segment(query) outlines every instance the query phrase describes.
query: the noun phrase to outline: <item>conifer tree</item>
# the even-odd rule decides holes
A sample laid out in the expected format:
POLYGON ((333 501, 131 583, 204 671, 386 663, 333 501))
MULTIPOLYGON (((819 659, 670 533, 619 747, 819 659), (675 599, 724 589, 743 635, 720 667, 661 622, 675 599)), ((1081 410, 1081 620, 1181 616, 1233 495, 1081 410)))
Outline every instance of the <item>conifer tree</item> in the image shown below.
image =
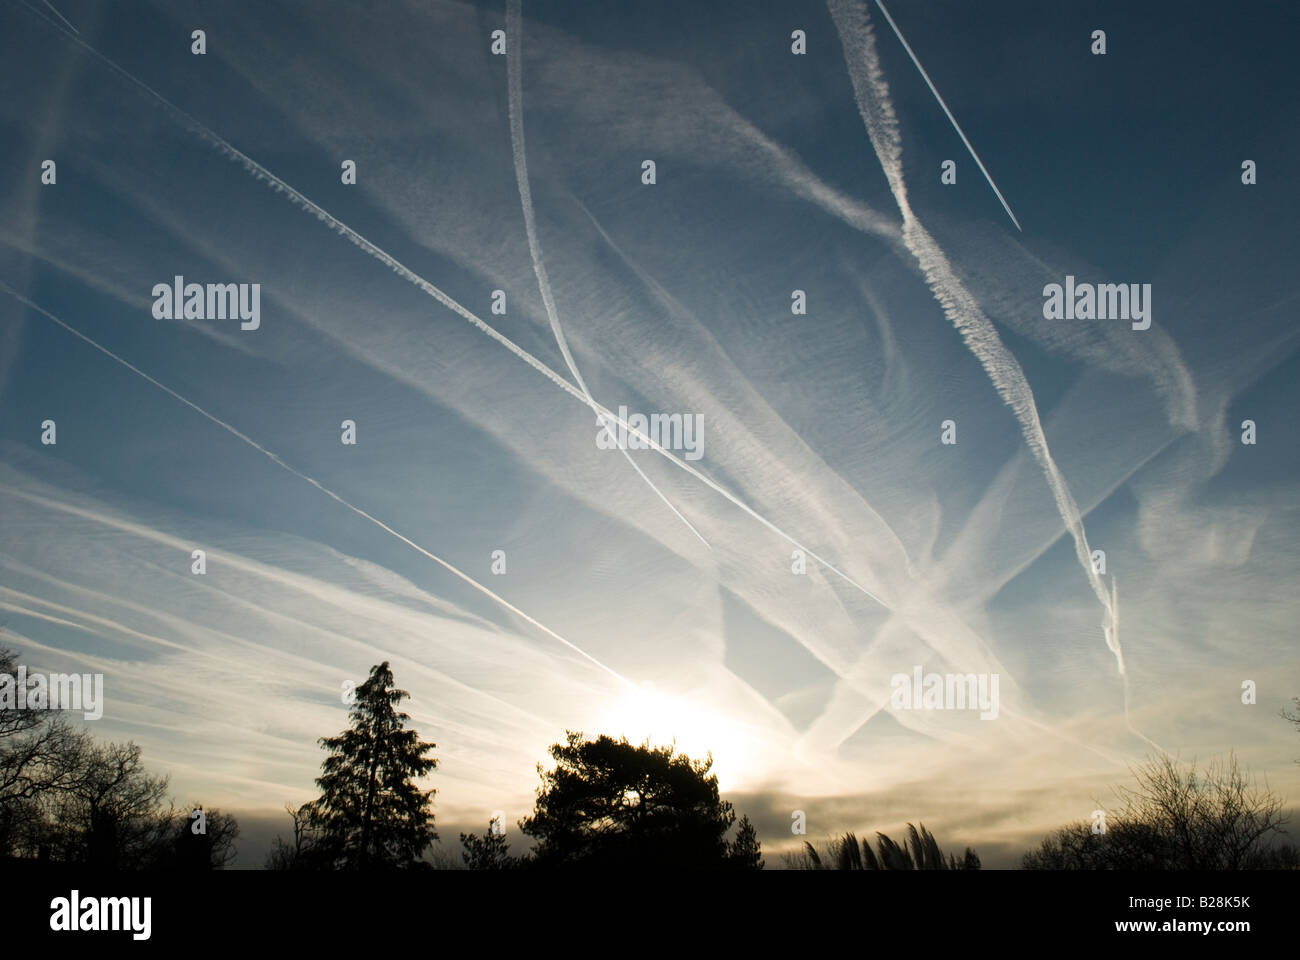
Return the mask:
POLYGON ((336 868, 366 870, 416 867, 421 864, 421 855, 437 837, 431 803, 436 790, 421 791, 414 781, 436 767, 436 760, 428 755, 437 745, 419 740, 417 732, 404 726, 410 717, 395 707, 410 694, 394 687, 388 661, 373 667, 367 680, 355 689, 356 698, 349 715, 351 726, 339 735, 318 741, 330 753, 322 764, 322 774, 316 781, 323 795, 309 805, 312 824, 320 833, 320 841, 336 868))
POLYGON ((502 825, 495 820, 490 821, 487 832, 481 837, 471 833, 461 833, 460 837, 464 850, 462 857, 467 868, 473 870, 498 870, 509 869, 519 866, 519 862, 510 856, 508 850, 508 842, 502 825))
POLYGON ((727 859, 730 867, 747 870, 762 870, 765 864, 762 858, 761 847, 756 830, 746 814, 738 823, 736 837, 729 845, 727 859))

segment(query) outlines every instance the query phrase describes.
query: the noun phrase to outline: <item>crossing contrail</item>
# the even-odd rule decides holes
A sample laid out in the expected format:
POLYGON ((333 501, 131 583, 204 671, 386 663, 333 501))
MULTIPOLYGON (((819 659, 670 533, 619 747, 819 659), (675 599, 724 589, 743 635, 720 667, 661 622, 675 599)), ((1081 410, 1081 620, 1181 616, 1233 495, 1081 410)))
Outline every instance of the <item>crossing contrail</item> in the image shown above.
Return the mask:
POLYGON ((817 552, 805 546, 709 477, 585 394, 547 365, 502 334, 445 293, 243 152, 86 42, 59 27, 24 1, 20 2, 130 83, 143 90, 160 103, 176 121, 242 167, 256 179, 263 182, 339 234, 480 330, 563 390, 604 418, 607 424, 619 425, 666 458, 848 584, 886 609, 893 608, 817 552))
POLYGON ((637 686, 629 680, 450 563, 431 552, 367 512, 346 500, 313 478, 301 472, 283 460, 276 454, 223 420, 210 413, 16 291, 0 280, 0 290, 49 319, 123 366, 260 452, 278 466, 314 487, 335 501, 378 527, 427 558, 432 560, 475 589, 561 644, 575 652, 619 681, 631 687, 637 686))
MULTIPOLYGON (((508 93, 508 106, 514 165, 530 254, 548 320, 558 347, 573 378, 589 403, 593 399, 574 361, 559 320, 538 237, 527 167, 523 118, 521 41, 522 37, 521 0, 508 0, 506 18, 508 93)), ((626 448, 618 444, 618 449, 640 477, 663 502, 704 545, 711 548, 708 542, 642 471, 626 448)))
POLYGON ((915 65, 991 187, 1007 214, 1019 231, 1023 232, 1017 219, 997 186, 993 180, 933 83, 881 0, 874 0, 915 65))
POLYGON ((903 240, 918 262, 935 299, 986 372, 1000 397, 1014 412, 1030 452, 1043 471, 1061 517, 1074 542, 1076 554, 1091 587, 1105 611, 1102 627, 1105 643, 1114 656, 1121 676, 1126 674, 1119 638, 1114 586, 1108 591, 1093 564, 1080 510, 1050 452, 1031 388, 1018 361, 1002 342, 995 327, 953 269, 941 247, 922 225, 910 206, 903 174, 902 145, 898 122, 876 49, 873 29, 866 6, 856 0, 829 0, 828 5, 842 44, 855 98, 869 137, 903 218, 903 240))

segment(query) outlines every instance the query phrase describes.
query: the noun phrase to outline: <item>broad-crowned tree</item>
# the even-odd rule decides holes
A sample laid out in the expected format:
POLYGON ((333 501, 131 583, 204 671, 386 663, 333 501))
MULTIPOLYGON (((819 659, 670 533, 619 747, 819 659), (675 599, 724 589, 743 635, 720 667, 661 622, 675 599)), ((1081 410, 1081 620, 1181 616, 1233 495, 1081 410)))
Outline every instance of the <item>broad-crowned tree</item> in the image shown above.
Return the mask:
POLYGON ((668 746, 635 745, 603 735, 594 740, 583 740, 581 733, 568 732, 567 742, 549 748, 557 767, 551 771, 538 767, 542 780, 533 815, 520 823, 523 831, 537 841, 532 860, 536 866, 614 866, 692 868, 724 868, 747 862, 756 867, 759 844, 748 831, 735 852, 725 837, 735 818, 731 804, 720 799, 716 776, 709 773, 713 759, 696 761, 668 746))

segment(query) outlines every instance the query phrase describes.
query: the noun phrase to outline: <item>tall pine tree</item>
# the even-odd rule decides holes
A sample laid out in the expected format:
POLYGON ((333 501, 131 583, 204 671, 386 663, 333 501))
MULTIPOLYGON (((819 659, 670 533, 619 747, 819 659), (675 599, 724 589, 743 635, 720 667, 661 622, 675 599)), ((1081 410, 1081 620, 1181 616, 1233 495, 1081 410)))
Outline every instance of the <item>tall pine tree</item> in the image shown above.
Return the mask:
POLYGON ((373 667, 367 680, 355 689, 356 699, 349 714, 351 726, 340 735, 318 741, 330 753, 322 764, 322 774, 316 781, 323 795, 310 804, 311 820, 336 868, 366 870, 416 867, 422 863, 421 855, 437 837, 431 803, 436 790, 421 791, 413 780, 436 768, 436 760, 428 755, 437 745, 419 740, 417 732, 403 727, 410 717, 395 707, 410 694, 393 686, 394 677, 387 661, 373 667))

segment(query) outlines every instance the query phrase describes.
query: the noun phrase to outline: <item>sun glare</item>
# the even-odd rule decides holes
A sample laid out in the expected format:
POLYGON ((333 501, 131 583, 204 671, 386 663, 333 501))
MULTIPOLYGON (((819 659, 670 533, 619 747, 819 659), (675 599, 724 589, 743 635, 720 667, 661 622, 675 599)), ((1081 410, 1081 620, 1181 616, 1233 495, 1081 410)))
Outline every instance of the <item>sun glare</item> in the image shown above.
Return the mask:
POLYGON ((720 789, 732 789, 755 776, 754 765, 761 756, 759 740, 755 732, 711 709, 682 697, 656 690, 651 684, 643 684, 617 700, 602 719, 602 731, 614 736, 623 736, 637 745, 648 739, 656 746, 675 744, 678 751, 698 760, 712 754, 720 789))

